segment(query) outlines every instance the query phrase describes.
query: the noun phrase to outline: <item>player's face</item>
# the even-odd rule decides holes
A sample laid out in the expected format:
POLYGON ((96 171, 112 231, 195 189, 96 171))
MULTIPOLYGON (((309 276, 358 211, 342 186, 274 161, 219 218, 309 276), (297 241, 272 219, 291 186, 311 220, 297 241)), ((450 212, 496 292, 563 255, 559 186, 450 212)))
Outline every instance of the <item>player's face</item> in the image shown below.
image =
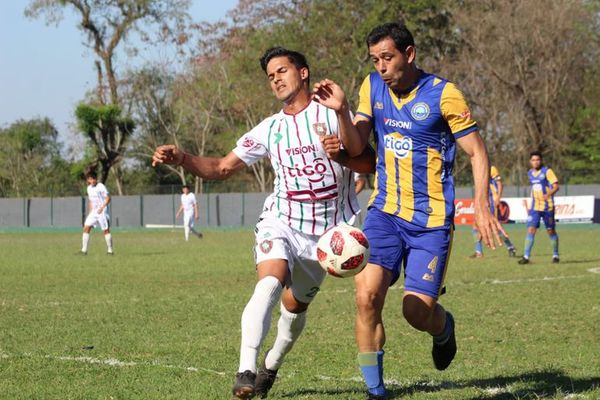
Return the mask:
POLYGON ((268 62, 266 71, 271 87, 276 98, 284 103, 288 103, 302 90, 304 90, 304 79, 308 79, 308 70, 305 68, 298 69, 285 55, 281 57, 275 57, 268 62))
POLYGON ((92 186, 96 186, 97 182, 97 178, 93 177, 87 177, 87 183, 92 186))
POLYGON ((530 158, 530 164, 532 168, 538 170, 540 169, 542 165, 542 161, 541 157, 535 155, 530 158))
POLYGON ((415 50, 412 45, 401 51, 397 48, 392 38, 388 37, 369 47, 369 55, 375 68, 389 88, 402 90, 411 84, 407 81, 407 71, 410 65, 414 60, 415 50))
POLYGON ((182 191, 184 194, 188 194, 189 193, 189 189, 186 187, 184 187, 183 186, 182 191))

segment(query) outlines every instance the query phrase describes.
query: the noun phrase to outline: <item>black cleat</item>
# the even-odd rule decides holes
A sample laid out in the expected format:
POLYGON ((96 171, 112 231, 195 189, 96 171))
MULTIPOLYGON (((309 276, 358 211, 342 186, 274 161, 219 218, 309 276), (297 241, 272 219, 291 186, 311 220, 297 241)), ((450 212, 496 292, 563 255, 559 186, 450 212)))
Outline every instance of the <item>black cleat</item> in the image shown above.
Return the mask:
POLYGON ((85 256, 87 255, 87 251, 81 251, 77 253, 78 255, 85 256))
POLYGON ((267 398, 268 392, 272 387, 275 381, 277 374, 278 370, 271 370, 266 368, 263 362, 263 366, 259 370, 256 378, 255 385, 255 394, 259 396, 262 399, 267 398))
POLYGON ((385 395, 376 395, 369 392, 367 392, 367 400, 387 400, 389 396, 385 395))
POLYGON ((559 257, 557 256, 553 256, 552 261, 553 264, 558 264, 560 261, 559 257))
POLYGON ((518 264, 525 265, 525 264, 529 264, 529 259, 524 257, 522 257, 518 262, 518 264))
POLYGON ((249 370, 245 371, 236 373, 236 381, 232 389, 233 395, 241 399, 246 399, 254 397, 255 391, 254 392, 255 384, 256 374, 249 370))
POLYGON ((508 251, 509 257, 516 257, 516 250, 513 246, 512 248, 509 248, 508 251))
POLYGON ((448 339, 445 344, 441 345, 436 344, 434 340, 432 350, 432 355, 435 367, 439 370, 445 370, 450 364, 456 355, 457 349, 455 337, 455 325, 453 317, 451 313, 446 312, 446 317, 450 319, 451 327, 452 325, 452 331, 448 339))

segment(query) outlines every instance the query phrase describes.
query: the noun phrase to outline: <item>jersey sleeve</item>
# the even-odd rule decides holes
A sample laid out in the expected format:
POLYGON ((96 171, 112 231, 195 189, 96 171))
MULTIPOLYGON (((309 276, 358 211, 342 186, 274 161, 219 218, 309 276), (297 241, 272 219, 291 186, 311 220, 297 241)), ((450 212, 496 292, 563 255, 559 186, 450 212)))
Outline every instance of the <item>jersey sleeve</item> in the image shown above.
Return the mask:
POLYGON ((262 159, 268 156, 268 150, 264 143, 268 141, 269 129, 266 119, 250 131, 245 134, 236 142, 236 147, 231 151, 247 165, 249 166, 262 159))
POLYGON ((453 83, 448 82, 443 89, 440 102, 440 107, 443 118, 446 120, 455 138, 459 138, 467 135, 477 130, 477 126, 476 121, 472 118, 471 113, 463 94, 453 83))
POLYGON ((498 170, 495 166, 491 166, 490 171, 490 178, 493 180, 497 181, 501 180, 501 177, 498 170))
POLYGON ((558 182, 558 178, 557 177, 552 169, 548 168, 548 169, 546 172, 546 177, 547 179, 550 184, 554 184, 558 182))
POLYGON ((361 115, 370 119, 372 118, 373 114, 372 115, 371 94, 371 83, 370 74, 364 80, 360 88, 359 93, 359 103, 357 111, 357 115, 361 115))
POLYGON ((104 196, 108 196, 109 194, 108 190, 104 184, 100 183, 101 186, 99 186, 99 192, 104 196))

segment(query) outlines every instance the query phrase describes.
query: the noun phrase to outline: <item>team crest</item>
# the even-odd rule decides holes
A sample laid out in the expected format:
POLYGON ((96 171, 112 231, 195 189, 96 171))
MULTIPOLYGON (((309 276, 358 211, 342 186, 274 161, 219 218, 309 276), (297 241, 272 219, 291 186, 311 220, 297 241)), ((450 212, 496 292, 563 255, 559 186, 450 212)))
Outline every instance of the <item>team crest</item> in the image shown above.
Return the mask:
POLYGON ((265 254, 269 253, 271 251, 273 244, 274 243, 270 240, 263 240, 260 244, 259 246, 261 251, 265 254))
POLYGON ((384 108, 383 103, 381 102, 375 102, 374 107, 374 109, 383 110, 384 108))
POLYGON ((428 105, 426 103, 422 102, 417 102, 419 103, 414 104, 412 108, 411 109, 411 116, 416 120, 420 121, 424 120, 428 117, 430 113, 430 109, 428 105))
POLYGON ((247 137, 245 137, 243 142, 242 145, 244 147, 249 148, 253 146, 254 146, 254 142, 251 138, 247 137))
POLYGON ((322 136, 327 134, 327 127, 326 123, 321 123, 317 122, 312 125, 314 131, 317 135, 322 136))

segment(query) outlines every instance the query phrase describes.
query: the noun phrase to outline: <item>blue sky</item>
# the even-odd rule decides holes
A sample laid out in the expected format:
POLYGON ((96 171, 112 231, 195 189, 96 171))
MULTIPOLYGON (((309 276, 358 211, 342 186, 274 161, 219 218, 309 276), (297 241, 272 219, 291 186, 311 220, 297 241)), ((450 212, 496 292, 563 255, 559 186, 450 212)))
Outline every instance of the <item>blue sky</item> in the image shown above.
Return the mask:
MULTIPOLYGON (((73 111, 78 101, 82 100, 86 91, 94 88, 96 81, 93 63, 93 54, 82 44, 84 36, 76 27, 76 20, 73 14, 65 13, 65 17, 58 26, 47 26, 44 18, 32 19, 24 17, 24 10, 30 2, 26 0, 0 0, 0 127, 6 127, 16 120, 38 117, 47 117, 51 119, 59 131, 62 139, 66 144, 75 137, 69 126, 74 122, 73 111)), ((226 17, 227 11, 235 7, 238 0, 193 0, 190 14, 195 21, 205 20, 212 21, 226 17)), ((143 62, 145 58, 162 57, 158 50, 140 57, 134 62, 143 62)))

